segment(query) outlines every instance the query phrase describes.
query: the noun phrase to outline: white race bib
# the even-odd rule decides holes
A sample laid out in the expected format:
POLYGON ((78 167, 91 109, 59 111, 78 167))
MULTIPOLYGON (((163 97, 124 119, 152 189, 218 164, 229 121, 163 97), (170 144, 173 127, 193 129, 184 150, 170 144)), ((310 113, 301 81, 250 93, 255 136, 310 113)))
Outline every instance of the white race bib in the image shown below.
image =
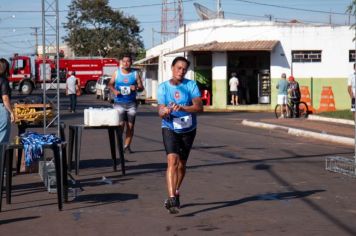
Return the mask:
POLYGON ((131 91, 130 86, 120 86, 120 93, 123 95, 129 95, 131 91))
POLYGON ((189 128, 192 126, 192 116, 190 115, 186 116, 185 116, 177 118, 173 118, 173 125, 174 129, 178 129, 177 130, 189 128))

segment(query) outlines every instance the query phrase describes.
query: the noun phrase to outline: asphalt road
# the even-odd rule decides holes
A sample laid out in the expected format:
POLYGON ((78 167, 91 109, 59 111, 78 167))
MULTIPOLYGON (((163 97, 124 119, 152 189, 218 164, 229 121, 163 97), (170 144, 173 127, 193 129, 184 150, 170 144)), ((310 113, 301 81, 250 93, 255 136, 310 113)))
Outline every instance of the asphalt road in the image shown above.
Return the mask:
MULTIPOLYGON (((84 190, 67 204, 62 212, 57 211, 56 195, 46 193, 37 173, 14 176, 13 204, 7 205, 3 199, 3 210, 0 214, 0 235, 175 235, 356 235, 356 196, 355 179, 341 175, 325 171, 325 156, 353 156, 353 148, 302 138, 290 136, 277 130, 272 131, 252 128, 240 125, 243 119, 253 119, 273 117, 271 113, 204 113, 199 115, 198 133, 188 163, 187 175, 181 190, 182 207, 178 215, 170 215, 163 206, 163 202, 166 197, 165 178, 166 159, 161 137, 160 122, 154 107, 147 105, 139 107, 135 132, 132 148, 134 153, 127 155, 127 167, 126 176, 121 176, 121 171, 113 173, 106 131, 94 130, 85 131, 83 142, 79 176, 75 176, 84 190), (103 176, 111 181, 111 184, 102 181, 103 176)), ((71 114, 64 109, 68 106, 67 98, 62 99, 62 120, 68 124, 83 123, 83 109, 89 107, 110 106, 107 102, 96 100, 94 95, 85 95, 79 98, 78 114, 71 114)))

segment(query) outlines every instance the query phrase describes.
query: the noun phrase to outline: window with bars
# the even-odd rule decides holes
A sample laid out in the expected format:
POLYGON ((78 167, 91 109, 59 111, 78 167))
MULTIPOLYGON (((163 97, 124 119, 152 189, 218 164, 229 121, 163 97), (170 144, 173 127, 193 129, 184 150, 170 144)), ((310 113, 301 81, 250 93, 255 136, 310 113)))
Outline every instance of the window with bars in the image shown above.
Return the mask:
POLYGON ((355 62, 355 50, 349 50, 349 62, 355 62))
POLYGON ((317 62, 321 62, 322 52, 321 50, 293 50, 292 53, 292 62, 305 62, 310 63, 317 62))

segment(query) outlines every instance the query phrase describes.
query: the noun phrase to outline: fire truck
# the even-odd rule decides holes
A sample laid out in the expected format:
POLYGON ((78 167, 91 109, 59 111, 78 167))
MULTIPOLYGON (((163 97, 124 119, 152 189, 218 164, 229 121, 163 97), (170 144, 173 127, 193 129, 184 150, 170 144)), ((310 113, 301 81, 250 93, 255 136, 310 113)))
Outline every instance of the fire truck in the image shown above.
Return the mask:
MULTIPOLYGON (((9 80, 10 84, 13 89, 18 89, 22 94, 27 95, 31 94, 34 88, 40 85, 45 81, 47 86, 52 86, 51 83, 55 80, 57 75, 56 66, 56 59, 50 59, 36 58, 28 56, 23 56, 15 54, 11 59, 11 64, 9 80)), ((101 75, 110 75, 119 67, 119 60, 112 58, 77 58, 73 59, 63 58, 59 58, 59 79, 63 89, 65 86, 65 82, 72 72, 76 72, 76 76, 80 81, 80 87, 87 93, 95 93, 95 88, 96 82, 101 75)))

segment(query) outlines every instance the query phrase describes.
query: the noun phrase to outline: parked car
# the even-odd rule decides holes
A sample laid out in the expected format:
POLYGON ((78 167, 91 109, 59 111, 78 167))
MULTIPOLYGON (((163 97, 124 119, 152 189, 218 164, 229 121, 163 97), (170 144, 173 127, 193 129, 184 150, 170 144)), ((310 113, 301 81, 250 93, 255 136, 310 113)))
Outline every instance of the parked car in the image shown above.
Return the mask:
POLYGON ((96 95, 97 99, 108 100, 109 98, 110 93, 109 91, 108 84, 111 78, 111 77, 107 75, 103 75, 97 80, 96 87, 96 95))

